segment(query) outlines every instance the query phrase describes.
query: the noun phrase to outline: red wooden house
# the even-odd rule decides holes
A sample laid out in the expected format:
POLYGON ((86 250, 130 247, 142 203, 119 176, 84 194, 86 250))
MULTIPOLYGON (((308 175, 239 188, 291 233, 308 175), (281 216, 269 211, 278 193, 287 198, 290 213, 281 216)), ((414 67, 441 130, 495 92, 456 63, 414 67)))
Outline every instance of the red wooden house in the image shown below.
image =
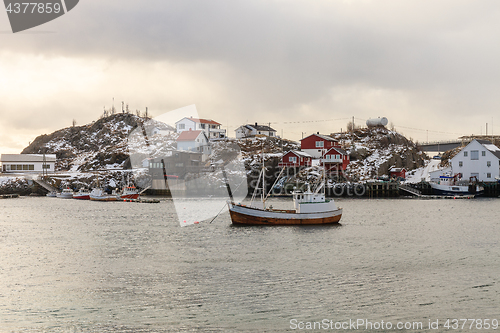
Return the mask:
POLYGON ((390 177, 391 178, 406 178, 406 169, 404 168, 397 168, 393 167, 389 169, 390 177))
POLYGON ((305 152, 312 156, 312 157, 319 158, 331 148, 336 147, 340 148, 339 142, 331 137, 317 133, 309 136, 301 140, 301 151, 305 152))
POLYGON ((325 170, 330 171, 336 170, 338 171, 343 170, 347 170, 346 169, 350 162, 350 158, 346 151, 341 148, 337 147, 332 147, 326 152, 320 162, 325 165, 325 170))
POLYGON ((282 158, 282 159, 278 165, 280 167, 299 167, 303 166, 307 167, 312 165, 312 156, 304 152, 300 151, 288 151, 282 158))

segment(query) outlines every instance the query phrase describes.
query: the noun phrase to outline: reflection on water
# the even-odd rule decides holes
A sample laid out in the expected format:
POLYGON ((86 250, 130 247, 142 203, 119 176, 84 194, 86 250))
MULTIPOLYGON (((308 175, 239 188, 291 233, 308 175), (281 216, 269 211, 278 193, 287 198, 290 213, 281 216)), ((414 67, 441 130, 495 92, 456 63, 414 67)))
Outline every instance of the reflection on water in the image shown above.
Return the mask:
MULTIPOLYGON (((46 198, 23 198, 0 201, 0 305, 1 331, 122 332, 193 331, 282 331, 290 329, 290 320, 320 321, 326 318, 336 321, 362 318, 389 321, 423 321, 451 318, 496 318, 500 307, 499 286, 500 269, 497 213, 500 201, 492 199, 462 200, 338 200, 345 211, 340 226, 236 227, 231 225, 226 211, 213 222, 180 228, 172 202, 153 204, 87 202, 46 198)), ((273 205, 277 207, 289 204, 284 200, 274 199, 273 205)), ((199 209, 214 203, 209 200, 200 200, 199 209)))

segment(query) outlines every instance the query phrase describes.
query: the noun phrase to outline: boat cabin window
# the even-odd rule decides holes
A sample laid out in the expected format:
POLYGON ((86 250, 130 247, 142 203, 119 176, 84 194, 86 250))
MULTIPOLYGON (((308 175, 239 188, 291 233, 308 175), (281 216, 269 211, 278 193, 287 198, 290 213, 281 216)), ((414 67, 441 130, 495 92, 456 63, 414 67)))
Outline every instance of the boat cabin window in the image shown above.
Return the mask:
POLYGON ((452 190, 457 191, 461 190, 458 188, 460 187, 452 187, 452 190))

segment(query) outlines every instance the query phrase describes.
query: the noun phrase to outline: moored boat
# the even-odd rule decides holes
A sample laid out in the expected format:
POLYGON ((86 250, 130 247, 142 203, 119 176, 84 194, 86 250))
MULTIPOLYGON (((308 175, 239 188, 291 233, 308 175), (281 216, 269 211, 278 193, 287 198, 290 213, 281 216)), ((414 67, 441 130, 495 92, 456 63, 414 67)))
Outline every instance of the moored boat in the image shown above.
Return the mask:
POLYGON ((109 194, 100 188, 95 188, 89 193, 90 200, 95 201, 117 201, 119 196, 115 193, 113 194, 109 194))
POLYGON ((484 191, 484 187, 478 185, 474 182, 466 183, 457 181, 457 178, 459 178, 459 174, 453 176, 443 175, 439 177, 440 178, 430 182, 430 185, 434 193, 434 194, 448 196, 476 195, 481 195, 484 191))
POLYGON ((135 186, 130 186, 130 185, 128 186, 123 188, 121 195, 120 193, 120 198, 123 199, 138 199, 140 194, 138 190, 135 186))
POLYGON ((57 197, 57 192, 53 191, 51 191, 47 193, 46 196, 49 197, 57 197))
POLYGON ((229 203, 229 208, 231 219, 233 224, 257 225, 309 225, 334 224, 340 221, 342 214, 342 209, 336 207, 334 200, 326 199, 324 194, 313 193, 309 190, 303 193, 299 191, 293 192, 294 209, 290 210, 283 210, 270 208, 251 206, 246 206, 241 204, 229 203))
POLYGON ((90 194, 88 190, 81 188, 80 188, 78 192, 73 194, 73 198, 75 199, 84 200, 89 200, 90 198, 90 194))
MULTIPOLYGON (((323 171, 322 182, 313 193, 308 185, 306 192, 293 190, 293 199, 294 209, 287 210, 271 208, 272 206, 266 207, 266 199, 269 194, 264 197, 265 181, 265 169, 264 164, 258 182, 262 184, 261 191, 261 202, 254 201, 259 184, 256 187, 249 206, 234 203, 230 187, 226 179, 226 186, 231 199, 228 203, 230 215, 233 224, 254 225, 311 225, 334 224, 339 223, 342 215, 342 208, 337 208, 333 199, 327 199, 324 191, 325 185, 325 175, 323 171)), ((223 172, 225 178, 226 178, 224 170, 223 172)), ((278 180, 281 173, 277 178, 278 180)))
POLYGON ((73 198, 73 194, 74 194, 73 190, 66 188, 67 189, 62 189, 64 190, 60 193, 58 193, 56 194, 57 198, 68 199, 69 199, 73 198))

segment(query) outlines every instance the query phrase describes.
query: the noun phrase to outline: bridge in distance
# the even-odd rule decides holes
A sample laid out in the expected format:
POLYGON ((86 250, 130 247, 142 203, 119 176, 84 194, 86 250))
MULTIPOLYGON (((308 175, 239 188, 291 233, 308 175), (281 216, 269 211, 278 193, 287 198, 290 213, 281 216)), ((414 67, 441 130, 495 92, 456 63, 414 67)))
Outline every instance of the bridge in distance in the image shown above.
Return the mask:
POLYGON ((469 136, 467 137, 462 137, 458 139, 454 140, 443 141, 425 142, 419 144, 419 145, 423 151, 434 152, 443 152, 459 147, 464 146, 471 142, 473 139, 482 140, 487 140, 495 144, 500 144, 500 136, 469 136))

